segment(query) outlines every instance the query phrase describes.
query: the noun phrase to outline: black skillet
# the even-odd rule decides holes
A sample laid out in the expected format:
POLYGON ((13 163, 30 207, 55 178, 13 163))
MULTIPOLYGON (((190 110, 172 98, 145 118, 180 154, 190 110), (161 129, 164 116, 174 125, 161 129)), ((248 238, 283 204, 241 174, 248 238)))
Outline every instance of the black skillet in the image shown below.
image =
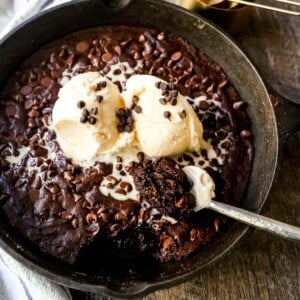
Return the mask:
MULTIPOLYGON (((149 27, 181 36, 204 51, 224 69, 241 96, 249 104, 248 113, 251 119, 254 136, 255 154, 254 162, 247 194, 240 203, 243 208, 256 212, 260 211, 267 197, 273 182, 279 156, 280 145, 289 134, 300 127, 300 112, 299 107, 267 91, 262 79, 250 61, 232 40, 216 27, 202 18, 173 5, 153 0, 80 0, 47 11, 32 19, 17 29, 0 43, 0 83, 4 83, 11 72, 24 59, 41 46, 64 35, 81 29, 103 25, 122 24, 149 27), (276 108, 271 104, 276 102, 276 108)), ((19 235, 0 217, 0 246, 8 253, 35 271, 56 282, 73 288, 98 292, 120 297, 131 297, 172 285, 185 280, 203 268, 208 266, 229 252, 245 234, 247 227, 236 222, 228 221, 222 232, 206 246, 195 254, 180 262, 161 264, 142 258, 129 258, 115 259, 101 256, 106 255, 102 248, 91 257, 92 263, 82 262, 73 266, 62 263, 36 249, 19 235), (87 265, 95 266, 89 269, 87 265)))

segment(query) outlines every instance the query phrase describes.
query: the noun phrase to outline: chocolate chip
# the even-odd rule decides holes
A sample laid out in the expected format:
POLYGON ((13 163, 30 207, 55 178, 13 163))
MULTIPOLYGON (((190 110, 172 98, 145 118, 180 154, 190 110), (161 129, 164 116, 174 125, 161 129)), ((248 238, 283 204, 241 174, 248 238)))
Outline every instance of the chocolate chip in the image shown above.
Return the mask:
POLYGON ((180 198, 181 199, 175 200, 175 206, 178 208, 183 208, 186 204, 185 198, 184 196, 180 198))
POLYGON ((172 98, 170 102, 172 106, 175 106, 177 103, 177 99, 176 98, 172 98))
POLYGON ((113 71, 113 74, 115 75, 119 75, 123 72, 119 69, 117 69, 113 71))
POLYGON ((50 186, 49 190, 52 194, 56 194, 60 191, 59 187, 55 184, 54 184, 50 186))
POLYGON ((79 222, 77 218, 74 218, 71 222, 71 223, 74 229, 75 227, 75 229, 78 228, 79 224, 79 222))
POLYGON ((126 195, 127 194, 126 191, 120 188, 118 188, 117 190, 116 188, 116 193, 123 195, 126 195))
POLYGON ((176 52, 171 55, 171 60, 173 61, 177 61, 181 59, 182 55, 182 53, 178 51, 176 52))
POLYGON ((243 101, 237 101, 233 103, 233 107, 235 110, 239 110, 243 109, 246 105, 247 104, 243 101))
POLYGON ((80 108, 80 109, 85 107, 85 102, 84 101, 81 101, 77 102, 77 107, 80 108))
POLYGON ((209 104, 207 101, 200 101, 199 104, 200 109, 205 111, 208 110, 210 105, 209 104))
POLYGON ((240 136, 243 138, 248 138, 252 136, 252 132, 248 130, 243 130, 240 132, 240 136))
POLYGON ((121 171, 123 167, 122 164, 117 164, 116 166, 116 170, 119 171, 121 171))
POLYGON ((89 109, 84 108, 82 112, 82 116, 89 116, 90 114, 91 113, 87 110, 89 109))
POLYGON ((162 105, 166 105, 166 101, 167 102, 165 98, 160 98, 159 101, 162 105))
POLYGON ((100 103, 102 102, 104 98, 103 97, 102 95, 97 95, 96 98, 97 102, 100 103))
POLYGON ((121 156, 117 156, 116 159, 117 162, 120 163, 123 161, 123 160, 121 156))
POLYGON ((165 33, 164 32, 160 32, 157 36, 157 39, 160 41, 164 39, 165 37, 165 33))
POLYGON ((45 87, 48 87, 52 85, 53 84, 53 80, 49 77, 45 77, 41 79, 41 85, 45 87))
POLYGON ((145 156, 143 152, 138 152, 137 155, 138 160, 141 164, 144 160, 145 156))
POLYGON ((168 88, 171 90, 174 90, 176 87, 175 83, 172 82, 168 84, 168 88))
POLYGON ((90 116, 88 119, 88 120, 91 125, 95 125, 97 121, 97 118, 93 116, 90 116))
POLYGON ((10 117, 14 117, 17 111, 16 106, 14 106, 10 105, 6 107, 5 111, 7 116, 10 117))
POLYGON ((130 183, 126 182, 122 181, 124 182, 121 182, 120 187, 126 191, 128 193, 132 191, 132 185, 130 183))
POLYGON ((139 101, 139 97, 136 95, 134 95, 132 99, 132 101, 134 104, 138 104, 136 103, 139 101))
POLYGON ((89 223, 89 225, 93 223, 96 223, 98 219, 97 215, 95 213, 91 212, 90 214, 89 212, 86 216, 86 221, 88 225, 89 223))
POLYGON ((115 217, 116 222, 117 221, 121 221, 124 222, 124 223, 128 221, 128 219, 127 215, 123 212, 118 212, 115 217))
POLYGON ((105 81, 100 81, 99 84, 98 82, 94 88, 95 91, 99 91, 103 89, 107 86, 107 82, 105 81))
POLYGON ((164 91, 167 90, 168 86, 167 83, 163 82, 160 82, 160 89, 164 91))
POLYGON ((107 63, 108 62, 112 59, 112 54, 108 52, 104 53, 102 56, 102 60, 107 63))
POLYGON ((24 104, 25 109, 28 110, 32 107, 34 103, 33 102, 32 100, 26 100, 24 104))
POLYGON ((179 114, 180 118, 184 119, 185 118, 186 118, 187 115, 185 110, 184 110, 179 114))
POLYGON ((30 94, 32 91, 32 87, 30 85, 26 85, 22 87, 20 91, 24 96, 30 94))
POLYGON ((193 242, 198 236, 199 238, 199 231, 197 229, 193 228, 190 232, 190 240, 193 242))
POLYGON ((143 41, 144 43, 146 39, 145 38, 144 34, 141 34, 138 39, 138 41, 142 43, 143 41))
POLYGON ((81 124, 82 123, 86 123, 88 120, 88 118, 85 114, 84 116, 82 115, 80 119, 81 124))
POLYGON ((97 115, 98 113, 98 107, 95 107, 91 109, 90 113, 94 115, 97 115))
POLYGON ((159 81, 157 82, 155 82, 155 87, 159 89, 160 89, 161 82, 159 81))
POLYGON ((171 114, 169 111, 165 111, 163 114, 164 117, 168 119, 170 118, 171 114))
POLYGON ((134 109, 136 113, 141 113, 142 111, 142 107, 138 105, 136 105, 134 109))
POLYGON ((76 50, 81 53, 87 52, 88 51, 90 47, 88 43, 84 41, 80 42, 76 45, 76 50))
POLYGON ((120 56, 121 54, 121 47, 119 46, 115 46, 114 49, 116 53, 120 56))
POLYGON ((219 85, 218 83, 218 88, 220 88, 220 89, 226 86, 228 82, 228 80, 223 80, 219 85))

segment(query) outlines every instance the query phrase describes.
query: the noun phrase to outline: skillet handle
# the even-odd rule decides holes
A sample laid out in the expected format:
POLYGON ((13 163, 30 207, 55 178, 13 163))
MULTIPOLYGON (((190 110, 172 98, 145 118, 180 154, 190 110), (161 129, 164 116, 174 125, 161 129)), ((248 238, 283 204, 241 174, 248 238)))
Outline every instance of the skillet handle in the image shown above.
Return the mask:
POLYGON ((300 105, 290 101, 285 98, 269 88, 270 93, 270 97, 273 104, 277 122, 278 130, 279 141, 281 146, 289 136, 294 133, 300 130, 300 105))

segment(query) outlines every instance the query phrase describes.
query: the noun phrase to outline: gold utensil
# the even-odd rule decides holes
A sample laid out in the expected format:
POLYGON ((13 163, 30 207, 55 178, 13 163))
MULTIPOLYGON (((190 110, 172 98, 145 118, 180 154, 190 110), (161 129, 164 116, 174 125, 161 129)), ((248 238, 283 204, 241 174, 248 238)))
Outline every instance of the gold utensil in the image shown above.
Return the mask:
MULTIPOLYGON (((209 9, 210 7, 214 7, 217 5, 228 2, 229 4, 228 10, 234 8, 239 4, 261 8, 280 12, 298 16, 300 15, 300 11, 295 11, 281 8, 273 6, 257 3, 244 0, 183 0, 179 2, 183 6, 189 9, 193 9, 197 7, 201 7, 203 9, 209 9)), ((291 0, 275 0, 273 1, 277 2, 298 6, 300 6, 300 2, 296 2, 291 0)))

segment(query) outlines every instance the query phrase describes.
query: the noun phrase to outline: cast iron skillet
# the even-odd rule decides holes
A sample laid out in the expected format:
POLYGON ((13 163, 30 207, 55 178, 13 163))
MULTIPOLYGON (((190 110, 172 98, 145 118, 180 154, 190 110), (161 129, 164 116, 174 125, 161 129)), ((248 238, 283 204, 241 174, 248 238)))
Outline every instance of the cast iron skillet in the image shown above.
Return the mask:
MULTIPOLYGON (((296 111, 296 106, 281 98, 276 102, 281 104, 274 110, 271 100, 272 96, 268 92, 261 77, 248 59, 232 40, 213 25, 202 18, 173 5, 154 0, 87 0, 69 3, 48 11, 39 15, 17 29, 0 44, 0 83, 4 83, 11 72, 26 57, 43 45, 66 34, 85 28, 104 25, 121 24, 150 27, 166 32, 170 32, 183 37, 203 50, 223 68, 244 100, 249 104, 248 113, 252 122, 252 130, 254 134, 255 156, 248 190, 241 202, 242 207, 255 212, 260 211, 267 197, 273 181, 277 164, 280 143, 294 130, 299 129, 300 110, 296 111)), ((172 285, 187 279, 196 272, 210 265, 230 250, 246 232, 247 227, 236 222, 228 221, 222 232, 205 247, 185 260, 161 265, 143 257, 111 258, 101 249, 88 259, 82 261, 73 266, 65 264, 41 252, 17 234, 4 220, 0 217, 0 246, 18 260, 37 272, 56 282, 73 288, 105 293, 113 296, 130 297, 172 285)))

